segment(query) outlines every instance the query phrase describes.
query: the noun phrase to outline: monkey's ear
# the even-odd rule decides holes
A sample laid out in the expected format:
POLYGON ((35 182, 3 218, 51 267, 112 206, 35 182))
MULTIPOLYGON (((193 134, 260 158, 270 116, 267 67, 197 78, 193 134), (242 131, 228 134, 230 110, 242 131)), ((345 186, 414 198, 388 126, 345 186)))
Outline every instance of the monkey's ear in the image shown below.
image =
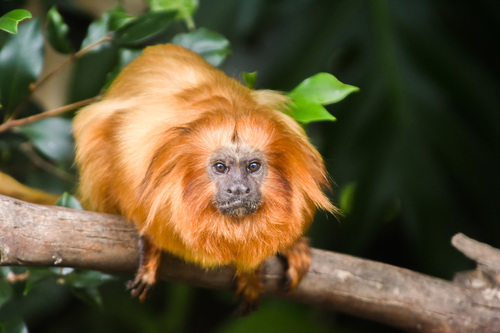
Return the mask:
POLYGON ((259 104, 267 106, 280 111, 284 112, 288 114, 290 109, 288 105, 292 103, 291 99, 280 92, 271 90, 255 90, 251 92, 255 101, 259 104))

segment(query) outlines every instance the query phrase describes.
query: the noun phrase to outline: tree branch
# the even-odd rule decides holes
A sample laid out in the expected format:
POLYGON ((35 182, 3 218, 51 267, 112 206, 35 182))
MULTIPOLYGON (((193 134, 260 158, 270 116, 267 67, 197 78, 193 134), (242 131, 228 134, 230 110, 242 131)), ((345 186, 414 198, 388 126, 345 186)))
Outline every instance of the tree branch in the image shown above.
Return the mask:
POLYGON ((32 123, 46 118, 53 117, 72 110, 77 109, 92 103, 99 100, 103 95, 97 95, 97 96, 63 106, 24 118, 18 119, 9 119, 4 123, 0 125, 0 133, 14 127, 20 126, 32 123))
MULTIPOLYGON (((370 319, 410 331, 429 332, 500 332, 500 293, 490 269, 486 272, 480 270, 484 262, 489 262, 487 257, 500 255, 499 251, 483 244, 470 240, 474 244, 488 251, 475 251, 471 258, 482 263, 470 279, 462 275, 454 283, 385 264, 361 259, 346 255, 313 249, 311 268, 297 290, 287 294, 280 289, 283 270, 281 262, 275 258, 268 260, 264 268, 266 294, 370 319), (488 284, 474 283, 477 276, 485 277, 488 284)), ((0 195, 0 266, 50 266, 71 267, 119 273, 134 274, 138 260, 137 235, 134 227, 117 216, 28 203, 0 195)), ((201 287, 219 289, 233 289, 233 270, 227 266, 208 271, 165 255, 160 277, 165 280, 185 283, 201 287)), ((461 234, 454 238, 455 244, 458 237, 459 249, 467 253, 469 239, 461 234)))

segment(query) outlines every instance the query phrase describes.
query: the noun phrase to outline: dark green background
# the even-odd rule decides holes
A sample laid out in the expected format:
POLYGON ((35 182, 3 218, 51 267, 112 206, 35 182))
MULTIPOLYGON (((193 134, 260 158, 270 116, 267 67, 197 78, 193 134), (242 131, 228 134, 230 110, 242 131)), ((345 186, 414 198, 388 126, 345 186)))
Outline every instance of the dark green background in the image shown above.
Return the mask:
MULTIPOLYGON (((288 91, 305 78, 319 72, 330 72, 343 82, 357 86, 362 90, 329 108, 338 122, 310 124, 307 134, 325 157, 327 166, 336 183, 334 200, 338 201, 346 188, 354 189, 345 216, 337 220, 320 212, 309 233, 313 246, 381 261, 450 280, 455 272, 474 266, 452 247, 449 240, 455 233, 460 232, 500 248, 499 198, 500 178, 500 62, 498 23, 500 16, 500 2, 493 0, 468 1, 400 0, 389 1, 333 0, 244 0, 202 0, 194 20, 198 27, 207 27, 226 36, 231 41, 232 55, 222 67, 230 75, 239 77, 242 71, 259 71, 256 87, 288 91)), ((388 332, 396 330, 356 318, 296 304, 265 299, 260 310, 247 318, 238 321, 230 316, 233 307, 231 294, 162 283, 153 298, 143 305, 128 297, 121 280, 117 283, 108 283, 102 287, 104 308, 100 310, 88 306, 72 297, 64 287, 50 285, 18 303, 23 308, 22 314, 32 332, 293 332, 388 332)), ((90 19, 72 9, 62 13, 72 22, 73 29, 84 31, 90 19)), ((12 1, 1 1, 0 7, 12 5, 12 1)))

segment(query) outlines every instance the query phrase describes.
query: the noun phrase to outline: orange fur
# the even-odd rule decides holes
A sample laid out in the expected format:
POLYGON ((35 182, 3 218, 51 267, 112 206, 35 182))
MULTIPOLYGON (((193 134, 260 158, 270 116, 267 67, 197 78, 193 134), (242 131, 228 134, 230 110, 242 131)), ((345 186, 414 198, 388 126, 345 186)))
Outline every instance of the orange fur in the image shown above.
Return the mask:
POLYGON ((80 195, 85 208, 119 214, 134 222, 141 235, 147 235, 154 245, 187 261, 206 267, 230 264, 240 273, 254 272, 262 261, 279 252, 283 252, 297 241, 310 224, 318 207, 331 212, 335 210, 322 191, 330 186, 320 155, 308 141, 302 128, 283 111, 288 100, 281 94, 270 91, 256 91, 249 89, 210 65, 194 53, 175 45, 160 45, 146 48, 145 52, 123 70, 102 100, 81 110, 74 121, 74 132, 76 140, 76 159, 80 169, 80 195), (222 147, 231 147, 262 152, 268 164, 268 172, 261 188, 262 202, 257 211, 238 220, 219 213, 213 202, 215 188, 207 174, 206 167, 212 152, 222 147))

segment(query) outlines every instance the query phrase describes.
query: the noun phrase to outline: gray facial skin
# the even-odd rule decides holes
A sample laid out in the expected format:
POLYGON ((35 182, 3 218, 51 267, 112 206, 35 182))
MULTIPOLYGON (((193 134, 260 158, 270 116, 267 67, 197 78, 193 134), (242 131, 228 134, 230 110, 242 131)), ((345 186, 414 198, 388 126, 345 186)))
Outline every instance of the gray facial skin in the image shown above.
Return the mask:
POLYGON ((218 209, 222 214, 234 217, 238 219, 246 215, 254 213, 258 208, 261 202, 261 185, 264 180, 267 173, 267 164, 265 158, 260 152, 252 150, 247 147, 230 147, 217 150, 210 160, 207 170, 209 177, 216 186, 216 193, 214 199, 216 205, 218 209))

